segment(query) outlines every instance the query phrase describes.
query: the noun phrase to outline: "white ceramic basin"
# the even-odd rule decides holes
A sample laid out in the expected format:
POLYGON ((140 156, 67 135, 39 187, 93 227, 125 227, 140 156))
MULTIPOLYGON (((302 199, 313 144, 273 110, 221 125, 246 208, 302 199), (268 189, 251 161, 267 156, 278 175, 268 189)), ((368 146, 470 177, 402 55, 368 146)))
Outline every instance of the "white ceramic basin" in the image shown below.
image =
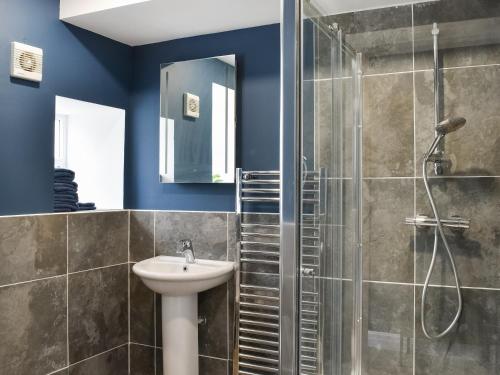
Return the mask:
POLYGON ((158 293, 171 296, 178 296, 194 294, 207 290, 224 283, 230 279, 234 270, 234 263, 224 261, 198 260, 193 264, 187 264, 184 258, 167 256, 159 256, 136 263, 133 267, 133 272, 138 275, 149 288, 158 293))
POLYGON ((163 375, 199 375, 198 358, 198 316, 197 293, 201 292, 222 284, 229 280, 233 273, 235 266, 234 262, 202 260, 197 259, 195 263, 191 264, 186 263, 185 258, 165 256, 159 256, 136 263, 133 267, 133 272, 138 275, 149 288, 158 293, 162 294, 162 333, 163 355, 163 375))

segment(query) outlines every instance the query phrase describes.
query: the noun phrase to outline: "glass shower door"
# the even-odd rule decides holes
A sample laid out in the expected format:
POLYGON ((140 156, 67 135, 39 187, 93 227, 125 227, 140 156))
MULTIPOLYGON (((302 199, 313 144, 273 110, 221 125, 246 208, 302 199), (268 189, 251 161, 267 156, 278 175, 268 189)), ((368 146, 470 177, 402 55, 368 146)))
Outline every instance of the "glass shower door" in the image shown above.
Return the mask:
POLYGON ((327 375, 358 374, 361 370, 360 348, 361 344, 361 288, 360 249, 360 172, 361 168, 359 156, 361 152, 360 135, 360 126, 360 89, 358 77, 358 61, 355 52, 343 42, 342 33, 335 24, 329 24, 309 2, 304 2, 302 29, 302 78, 301 159, 302 163, 300 183, 300 261, 301 272, 299 284, 299 332, 298 357, 300 374, 323 374, 327 375))

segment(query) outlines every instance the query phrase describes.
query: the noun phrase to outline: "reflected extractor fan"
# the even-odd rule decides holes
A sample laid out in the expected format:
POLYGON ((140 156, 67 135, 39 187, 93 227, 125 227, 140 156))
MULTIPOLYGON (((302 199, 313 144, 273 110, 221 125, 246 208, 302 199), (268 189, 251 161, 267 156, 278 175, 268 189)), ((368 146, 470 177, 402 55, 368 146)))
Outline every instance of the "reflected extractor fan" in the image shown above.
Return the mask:
POLYGON ((42 82, 43 53, 42 49, 17 42, 11 42, 11 76, 22 79, 38 82, 42 82))

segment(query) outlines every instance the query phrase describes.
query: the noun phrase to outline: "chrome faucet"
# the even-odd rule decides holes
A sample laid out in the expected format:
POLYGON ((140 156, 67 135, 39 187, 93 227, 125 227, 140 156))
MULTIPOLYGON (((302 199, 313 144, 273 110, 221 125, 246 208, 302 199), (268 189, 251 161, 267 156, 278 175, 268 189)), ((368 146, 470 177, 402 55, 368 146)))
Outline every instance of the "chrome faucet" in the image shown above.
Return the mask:
POLYGON ((191 264, 195 263, 195 258, 194 251, 192 243, 192 240, 189 239, 179 240, 178 245, 177 254, 181 254, 185 256, 186 262, 187 263, 191 264))

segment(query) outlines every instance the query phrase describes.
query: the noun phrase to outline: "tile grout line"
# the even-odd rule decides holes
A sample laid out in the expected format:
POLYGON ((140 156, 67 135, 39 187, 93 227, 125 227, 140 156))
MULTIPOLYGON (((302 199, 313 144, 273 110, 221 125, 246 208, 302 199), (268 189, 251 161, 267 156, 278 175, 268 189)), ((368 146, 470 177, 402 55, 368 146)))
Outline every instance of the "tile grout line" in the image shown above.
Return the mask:
MULTIPOLYGON (((226 339, 226 358, 229 359, 230 347, 230 341, 229 337, 230 333, 229 320, 229 302, 230 298, 229 293, 229 282, 231 282, 232 281, 228 281, 226 284, 226 339)), ((226 261, 229 261, 229 213, 227 213, 226 218, 226 261)), ((226 371, 227 373, 227 369, 226 367, 226 371)))
MULTIPOLYGON (((153 335, 154 333, 153 341, 155 348, 157 348, 157 329, 156 325, 157 319, 157 311, 156 304, 157 296, 155 292, 153 292, 153 335)), ((153 211, 153 257, 157 256, 156 255, 156 221, 157 215, 156 211, 153 211)), ((156 375, 157 371, 157 349, 156 349, 155 349, 153 354, 154 366, 154 374, 156 375)))
POLYGON ((226 361, 228 360, 223 358, 211 356, 199 354, 199 357, 201 357, 217 360, 226 361))
POLYGON ((14 286, 27 284, 35 282, 43 281, 57 278, 66 277, 67 277, 67 273, 63 273, 65 274, 62 274, 51 276, 35 279, 24 281, 14 283, 6 284, 0 286, 0 289, 14 286))
POLYGON ((162 347, 158 347, 154 345, 145 344, 137 342, 132 341, 132 342, 129 343, 132 345, 136 345, 145 347, 153 349, 162 349, 162 347))
MULTIPOLYGON (((415 178, 413 181, 413 214, 416 215, 416 187, 417 159, 416 152, 417 154, 416 127, 416 83, 415 60, 415 27, 414 8, 414 4, 411 4, 412 22, 412 56, 413 72, 412 76, 413 94, 413 154, 414 174, 415 178)), ((413 288, 413 308, 412 357, 412 374, 416 375, 416 285, 415 287, 416 279, 416 225, 413 229, 414 236, 413 241, 413 288)))
POLYGON ((77 271, 69 272, 69 275, 71 275, 88 272, 92 271, 105 269, 109 268, 116 267, 129 264, 128 260, 127 262, 118 263, 110 265, 98 267, 82 270, 77 271))
POLYGON ((71 364, 72 365, 69 365, 49 373, 45 374, 46 375, 51 375, 59 373, 61 371, 66 370, 76 365, 80 364, 97 357, 110 352, 118 349, 124 346, 128 345, 128 343, 124 343, 104 351, 93 355, 89 357, 71 364))
POLYGON ((69 215, 66 215, 66 258, 67 256, 66 263, 66 319, 66 344, 67 354, 66 358, 68 367, 70 365, 69 344, 69 215))
POLYGON ((128 212, 128 228, 127 235, 128 233, 127 246, 127 258, 128 262, 127 266, 128 284, 128 372, 130 375, 131 369, 131 348, 130 344, 131 340, 131 293, 130 289, 131 285, 130 278, 131 280, 130 267, 130 239, 131 217, 130 209, 128 212))

